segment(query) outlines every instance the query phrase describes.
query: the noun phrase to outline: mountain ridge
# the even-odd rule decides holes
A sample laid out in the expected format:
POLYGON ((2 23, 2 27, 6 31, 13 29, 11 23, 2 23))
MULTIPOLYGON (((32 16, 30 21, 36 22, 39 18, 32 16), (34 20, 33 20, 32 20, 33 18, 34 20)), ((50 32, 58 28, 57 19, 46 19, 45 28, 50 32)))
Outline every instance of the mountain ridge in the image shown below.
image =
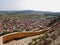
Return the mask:
POLYGON ((56 16, 60 16, 60 12, 56 12, 44 11, 40 11, 28 10, 14 10, 10 11, 0 11, 0 13, 15 13, 26 14, 40 14, 49 15, 56 16))

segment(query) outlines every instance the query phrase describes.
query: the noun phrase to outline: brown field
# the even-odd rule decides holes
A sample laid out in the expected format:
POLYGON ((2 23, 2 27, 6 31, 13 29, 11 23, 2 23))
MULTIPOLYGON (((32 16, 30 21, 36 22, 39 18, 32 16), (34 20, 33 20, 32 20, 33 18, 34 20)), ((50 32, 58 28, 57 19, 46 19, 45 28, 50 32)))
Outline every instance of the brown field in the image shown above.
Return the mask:
POLYGON ((11 34, 11 33, 3 36, 3 43, 5 43, 12 40, 16 39, 21 38, 32 36, 39 35, 49 30, 41 30, 43 31, 31 32, 19 32, 15 33, 17 32, 11 34))

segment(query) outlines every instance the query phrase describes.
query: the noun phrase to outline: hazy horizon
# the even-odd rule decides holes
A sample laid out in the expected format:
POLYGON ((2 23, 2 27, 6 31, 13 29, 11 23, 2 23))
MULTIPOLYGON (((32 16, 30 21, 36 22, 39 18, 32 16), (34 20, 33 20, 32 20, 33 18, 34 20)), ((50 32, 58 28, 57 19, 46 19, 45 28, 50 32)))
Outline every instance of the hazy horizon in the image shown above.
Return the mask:
POLYGON ((47 11, 56 12, 60 12, 60 8, 59 3, 60 5, 60 0, 0 0, 0 11, 14 11, 19 10, 17 11, 22 10, 29 10, 42 11, 47 11))

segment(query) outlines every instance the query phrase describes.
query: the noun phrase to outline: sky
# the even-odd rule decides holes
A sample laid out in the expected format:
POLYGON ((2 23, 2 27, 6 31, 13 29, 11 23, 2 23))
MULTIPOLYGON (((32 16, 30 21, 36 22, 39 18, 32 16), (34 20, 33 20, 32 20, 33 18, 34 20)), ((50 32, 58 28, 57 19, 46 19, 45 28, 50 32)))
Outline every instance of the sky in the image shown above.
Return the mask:
POLYGON ((56 12, 60 12, 60 0, 0 0, 0 10, 30 10, 43 11, 49 11, 56 12))

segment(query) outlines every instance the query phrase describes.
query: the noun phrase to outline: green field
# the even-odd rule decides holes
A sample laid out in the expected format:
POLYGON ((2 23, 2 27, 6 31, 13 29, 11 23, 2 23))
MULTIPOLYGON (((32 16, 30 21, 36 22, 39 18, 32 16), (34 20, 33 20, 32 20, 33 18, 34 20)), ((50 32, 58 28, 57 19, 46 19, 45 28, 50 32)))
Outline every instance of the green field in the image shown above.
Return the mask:
POLYGON ((10 17, 14 16, 20 18, 50 18, 55 16, 46 15, 42 14, 27 14, 15 13, 3 13, 1 14, 0 12, 0 17, 10 17))

